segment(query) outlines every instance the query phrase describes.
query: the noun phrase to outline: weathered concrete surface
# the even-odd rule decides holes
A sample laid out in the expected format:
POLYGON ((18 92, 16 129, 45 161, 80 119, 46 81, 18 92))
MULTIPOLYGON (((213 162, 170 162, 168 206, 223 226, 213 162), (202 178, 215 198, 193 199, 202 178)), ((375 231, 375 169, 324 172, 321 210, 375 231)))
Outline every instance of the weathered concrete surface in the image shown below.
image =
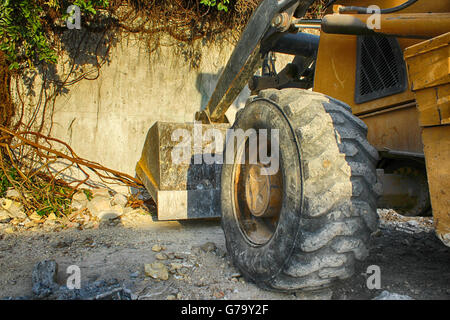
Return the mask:
MULTIPOLYGON (((109 62, 101 67, 98 77, 94 80, 83 80, 67 87, 68 90, 56 98, 52 116, 53 124, 51 132, 52 136, 67 142, 79 156, 134 176, 136 165, 140 157, 148 130, 156 121, 177 122, 193 122, 195 112, 205 108, 218 80, 221 72, 233 50, 233 45, 226 40, 214 45, 204 45, 199 42, 194 45, 203 53, 198 69, 194 70, 181 52, 179 47, 162 46, 150 55, 146 46, 131 35, 121 40, 110 49, 109 62)), ((41 119, 43 107, 34 115, 42 82, 38 71, 35 75, 31 70, 29 77, 18 84, 24 94, 21 98, 25 100, 25 121, 33 117, 41 119), (26 85, 34 78, 32 90, 26 85)), ((251 91, 246 87, 227 113, 229 120, 233 123, 236 109, 244 106, 251 91)), ((61 80, 70 68, 69 64, 60 63, 56 68, 61 80)), ((276 68, 280 70, 292 57, 279 54, 276 68)), ((45 128, 49 127, 50 117, 52 106, 47 106, 45 128)), ((82 65, 84 71, 94 69, 92 64, 82 65)), ((59 61, 72 61, 66 57, 62 57, 59 61)), ((93 36, 91 42, 95 45, 97 39, 93 36)), ((20 101, 14 92, 15 100, 20 101)), ((91 77, 96 75, 95 69, 91 77)), ((76 177, 76 172, 70 174, 76 177)))
MULTIPOLYGON (((218 79, 221 71, 233 49, 232 45, 226 41, 219 46, 201 46, 202 58, 198 70, 192 69, 184 57, 173 47, 162 47, 150 55, 144 45, 130 36, 117 44, 110 50, 110 62, 101 67, 97 80, 83 80, 69 87, 69 91, 61 95, 57 98, 54 106, 52 136, 61 139, 69 144, 79 156, 129 174, 134 176, 136 164, 140 157, 148 129, 158 120, 162 121, 179 122, 193 121, 195 112, 205 107, 218 79)), ((40 74, 35 77, 34 95, 25 95, 26 109, 25 120, 32 116, 40 88, 40 74)), ((245 89, 234 105, 242 107, 249 94, 249 90, 245 89)), ((26 86, 22 84, 22 92, 27 92, 26 86)), ((233 121, 234 115, 231 109, 229 115, 233 121)), ((50 119, 49 110, 46 118, 50 119)))
MULTIPOLYGON (((199 71, 191 70, 188 63, 181 57, 173 52, 172 48, 161 48, 160 52, 149 57, 144 49, 133 43, 121 43, 112 51, 111 65, 106 65, 101 69, 99 79, 92 81, 82 81, 73 88, 69 94, 57 100, 54 116, 54 135, 68 141, 81 157, 85 157, 133 175, 136 164, 139 159, 148 129, 158 120, 180 122, 193 121, 195 112, 205 105, 214 88, 221 69, 227 60, 232 48, 228 46, 222 48, 214 47, 205 47, 199 71)), ((244 93, 236 105, 244 103, 247 96, 244 93)))

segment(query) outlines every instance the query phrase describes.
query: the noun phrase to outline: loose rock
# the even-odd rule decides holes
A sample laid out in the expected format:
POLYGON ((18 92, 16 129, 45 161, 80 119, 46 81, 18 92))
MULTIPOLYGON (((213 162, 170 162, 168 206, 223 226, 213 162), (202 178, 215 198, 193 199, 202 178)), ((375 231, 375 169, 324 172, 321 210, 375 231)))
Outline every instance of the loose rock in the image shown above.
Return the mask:
POLYGON ((396 293, 392 293, 388 291, 384 290, 381 294, 374 298, 373 300, 413 300, 412 298, 406 295, 401 295, 396 293))
POLYGON ((210 252, 214 251, 216 248, 216 247, 215 243, 211 242, 208 242, 204 244, 199 248, 203 251, 207 253, 210 252))
POLYGON ((88 199, 85 192, 83 191, 77 191, 72 197, 72 201, 85 202, 89 201, 88 200, 88 199))
POLYGON ((80 289, 75 289, 73 290, 69 289, 65 286, 60 287, 58 291, 55 294, 57 300, 136 300, 138 297, 129 290, 125 288, 120 286, 117 279, 111 279, 109 280, 99 280, 89 284, 85 286, 80 289))
POLYGON ((155 258, 158 260, 167 260, 168 258, 168 256, 164 253, 159 253, 155 255, 155 258))
POLYGON ((22 211, 24 206, 20 203, 16 201, 9 199, 3 198, 1 199, 0 200, 0 204, 1 208, 0 208, 3 212, 3 216, 7 215, 11 218, 24 219, 28 216, 22 211))
POLYGON ((34 212, 29 216, 29 220, 30 219, 37 222, 41 220, 42 218, 43 217, 39 215, 35 212, 34 212))
POLYGON ((176 272, 176 271, 181 269, 184 266, 180 263, 171 263, 170 266, 170 270, 172 273, 176 272))
POLYGON ((0 209, 0 223, 7 223, 11 221, 12 219, 7 211, 5 210, 0 209))
POLYGON ((168 253, 167 254, 167 258, 171 260, 175 259, 175 254, 172 252, 168 253))
POLYGON ((44 231, 51 232, 59 231, 63 227, 57 221, 49 219, 46 219, 43 225, 44 231))
POLYGON ((56 283, 56 275, 58 267, 57 263, 53 260, 44 260, 36 264, 32 272, 32 290, 34 295, 39 298, 44 298, 48 296, 54 292, 59 287, 56 283))
POLYGON ((113 198, 112 200, 112 204, 114 205, 118 205, 122 207, 122 208, 125 207, 128 201, 127 197, 124 195, 120 193, 116 193, 113 198))
POLYGON ((123 214, 123 208, 118 205, 111 205, 111 202, 109 198, 101 197, 96 197, 87 204, 87 208, 93 216, 97 217, 101 220, 108 220, 115 219, 119 217, 123 214))
POLYGON ((64 248, 70 247, 71 243, 68 241, 60 241, 56 243, 52 246, 55 248, 59 248, 57 249, 64 248))
POLYGON ((16 199, 16 200, 21 198, 21 196, 19 192, 15 189, 13 188, 11 188, 7 190, 6 194, 6 198, 12 199, 16 199))
POLYGON ((159 262, 157 262, 150 264, 146 264, 144 267, 145 273, 146 275, 151 277, 154 279, 164 280, 168 280, 169 276, 169 273, 167 268, 164 264, 159 262))
POLYGON ((174 256, 177 259, 183 260, 188 258, 188 254, 182 253, 175 253, 174 256))
POLYGON ((104 188, 96 188, 98 189, 93 189, 91 190, 93 199, 94 198, 100 198, 98 197, 108 198, 108 199, 110 198, 110 194, 108 189, 104 188))
POLYGON ((4 228, 4 232, 7 234, 11 234, 15 232, 15 228, 13 227, 9 227, 5 229, 4 228))

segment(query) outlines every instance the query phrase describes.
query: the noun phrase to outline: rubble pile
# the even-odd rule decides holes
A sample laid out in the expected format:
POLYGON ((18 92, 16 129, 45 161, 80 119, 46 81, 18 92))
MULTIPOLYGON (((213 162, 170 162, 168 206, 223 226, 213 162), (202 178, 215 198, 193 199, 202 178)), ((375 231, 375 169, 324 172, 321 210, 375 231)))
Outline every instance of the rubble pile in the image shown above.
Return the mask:
POLYGON ((432 217, 411 217, 403 216, 397 213, 391 209, 378 209, 377 211, 380 218, 380 228, 385 229, 392 229, 405 232, 411 234, 419 233, 424 232, 428 233, 434 231, 434 223, 432 217))
POLYGON ((128 289, 119 284, 117 279, 100 280, 86 284, 78 289, 74 288, 69 288, 64 285, 60 286, 56 281, 56 276, 58 269, 58 264, 53 260, 46 260, 38 262, 34 267, 32 274, 32 293, 30 296, 14 297, 5 297, 0 300, 40 300, 44 299, 65 300, 135 300, 137 297, 128 289))
POLYGON ((36 231, 41 230, 51 232, 57 232, 69 228, 88 229, 92 229, 104 226, 113 226, 133 221, 135 216, 140 216, 150 214, 143 208, 134 209, 128 205, 128 198, 126 195, 119 193, 112 194, 108 189, 103 188, 92 190, 92 196, 88 197, 84 191, 79 191, 74 194, 70 205, 71 213, 66 216, 56 216, 53 212, 45 216, 41 216, 36 212, 26 213, 24 207, 20 201, 20 195, 16 190, 12 189, 8 190, 5 197, 0 199, 0 234, 10 234, 27 230, 30 231, 36 231))

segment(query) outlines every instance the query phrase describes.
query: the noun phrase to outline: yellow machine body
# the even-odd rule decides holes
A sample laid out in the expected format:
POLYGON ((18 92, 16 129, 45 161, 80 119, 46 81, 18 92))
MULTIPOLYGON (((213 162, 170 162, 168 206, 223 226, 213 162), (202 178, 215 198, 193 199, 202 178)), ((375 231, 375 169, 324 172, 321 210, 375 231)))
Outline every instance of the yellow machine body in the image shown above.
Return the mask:
MULTIPOLYGON (((351 106, 353 113, 362 119, 368 126, 368 139, 379 151, 399 155, 425 157, 430 196, 438 236, 445 244, 450 245, 450 65, 450 26, 450 2, 438 0, 419 1, 396 14, 382 18, 380 33, 401 35, 395 38, 404 55, 404 62, 407 67, 407 86, 401 92, 359 103, 355 102, 355 88, 357 88, 358 58, 358 35, 321 33, 315 72, 314 91, 323 93, 345 102, 351 106)), ((380 0, 369 2, 383 9, 400 5, 404 0, 380 0)), ((337 1, 334 11, 339 5, 354 6, 369 5, 358 1, 337 1)), ((354 14, 363 22, 369 16, 354 14)), ((334 19, 339 19, 340 14, 330 12, 334 19)))

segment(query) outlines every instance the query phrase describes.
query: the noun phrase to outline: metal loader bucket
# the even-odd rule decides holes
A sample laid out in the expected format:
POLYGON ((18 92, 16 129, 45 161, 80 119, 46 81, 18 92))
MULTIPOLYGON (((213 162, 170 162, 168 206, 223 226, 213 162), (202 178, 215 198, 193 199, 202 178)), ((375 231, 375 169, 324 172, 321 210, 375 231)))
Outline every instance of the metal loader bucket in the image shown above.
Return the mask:
POLYGON ((220 217, 220 187, 221 159, 223 152, 226 131, 229 126, 228 124, 220 124, 208 125, 197 123, 180 123, 156 122, 148 132, 142 154, 136 168, 136 172, 157 205, 158 220, 177 220, 207 218, 220 217))

